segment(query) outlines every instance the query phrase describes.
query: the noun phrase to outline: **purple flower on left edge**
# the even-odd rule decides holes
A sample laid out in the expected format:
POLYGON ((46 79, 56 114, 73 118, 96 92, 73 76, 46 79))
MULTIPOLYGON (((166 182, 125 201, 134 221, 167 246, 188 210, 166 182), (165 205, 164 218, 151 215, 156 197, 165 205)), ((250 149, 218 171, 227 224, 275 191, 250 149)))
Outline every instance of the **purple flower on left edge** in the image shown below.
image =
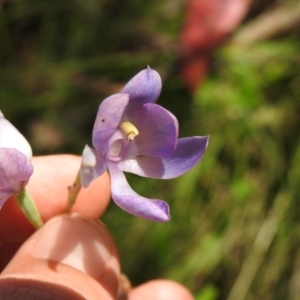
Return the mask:
POLYGON ((6 119, 4 117, 0 110, 0 209, 1 209, 6 200, 12 195, 18 193, 23 190, 33 172, 33 167, 30 161, 32 156, 32 151, 30 145, 20 132, 6 119))
POLYGON ((127 83, 120 93, 112 95, 104 100, 99 107, 93 130, 92 139, 94 149, 86 146, 83 152, 81 168, 81 182, 83 187, 87 187, 91 181, 97 178, 108 169, 110 173, 112 198, 116 204, 126 211, 134 215, 155 221, 164 222, 170 219, 169 207, 167 203, 158 199, 147 199, 134 192, 130 187, 124 175, 123 171, 146 177, 166 179, 178 177, 196 165, 202 157, 208 145, 208 137, 191 137, 178 139, 178 121, 173 114, 155 103, 161 91, 162 85, 160 75, 149 67, 140 72, 127 83))

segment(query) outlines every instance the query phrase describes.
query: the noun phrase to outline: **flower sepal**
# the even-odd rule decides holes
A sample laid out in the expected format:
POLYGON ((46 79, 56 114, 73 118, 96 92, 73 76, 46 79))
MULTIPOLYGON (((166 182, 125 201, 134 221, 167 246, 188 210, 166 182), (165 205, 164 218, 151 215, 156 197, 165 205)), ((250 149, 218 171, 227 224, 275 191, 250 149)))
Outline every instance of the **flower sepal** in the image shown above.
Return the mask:
POLYGON ((36 206, 35 203, 29 193, 24 189, 21 192, 15 195, 15 199, 16 199, 19 206, 27 218, 30 222, 35 228, 39 228, 42 227, 43 223, 42 219, 36 206))

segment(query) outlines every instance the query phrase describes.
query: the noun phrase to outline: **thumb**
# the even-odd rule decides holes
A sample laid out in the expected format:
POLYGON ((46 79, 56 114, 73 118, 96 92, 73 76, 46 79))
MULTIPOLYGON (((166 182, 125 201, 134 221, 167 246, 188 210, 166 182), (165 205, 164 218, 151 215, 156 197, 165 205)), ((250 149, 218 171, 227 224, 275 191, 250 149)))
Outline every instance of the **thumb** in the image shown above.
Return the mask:
POLYGON ((74 214, 57 216, 49 221, 40 229, 33 234, 22 246, 4 270, 0 276, 0 298, 19 299, 26 299, 29 293, 33 299, 95 299, 111 300, 117 297, 120 269, 116 247, 110 234, 103 224, 95 220, 90 219, 74 214))

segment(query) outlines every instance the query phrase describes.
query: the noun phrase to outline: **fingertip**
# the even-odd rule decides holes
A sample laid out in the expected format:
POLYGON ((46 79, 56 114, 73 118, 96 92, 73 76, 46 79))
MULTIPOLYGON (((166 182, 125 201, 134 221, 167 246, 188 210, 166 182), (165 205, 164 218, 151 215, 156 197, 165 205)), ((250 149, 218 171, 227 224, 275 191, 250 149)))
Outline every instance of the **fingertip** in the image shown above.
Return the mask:
POLYGON ((135 288, 130 292, 129 296, 129 300, 137 300, 141 299, 146 300, 167 300, 171 299, 174 300, 193 300, 194 298, 190 292, 184 287, 178 283, 170 280, 159 279, 157 280, 153 280, 143 284, 135 288))
MULTIPOLYGON (((36 203, 43 220, 46 221, 56 215, 63 213, 66 206, 68 195, 68 186, 72 185, 77 175, 81 161, 80 157, 73 155, 63 154, 65 155, 57 155, 34 157, 32 161, 34 166, 34 172, 28 184, 27 188, 36 203)), ((96 180, 86 189, 82 189, 79 194, 76 203, 72 209, 72 212, 77 212, 85 216, 92 218, 98 218, 105 210, 109 202, 110 197, 109 178, 109 174, 105 173, 96 180)))
POLYGON ((50 220, 24 243, 0 275, 0 299, 32 299, 101 299, 109 300, 116 299, 118 290, 120 271, 118 255, 115 244, 110 234, 104 225, 98 221, 83 217, 75 213, 58 216, 50 220))
MULTIPOLYGON (((52 155, 48 156, 34 157, 32 160, 34 167, 34 172, 26 188, 34 200, 41 215, 43 221, 45 222, 57 215, 64 213, 66 207, 68 195, 68 188, 75 180, 81 161, 80 157, 72 155, 52 155)), ((13 197, 11 197, 6 202, 0 211, 0 252, 2 253, 7 248, 11 249, 9 243, 17 243, 22 242, 34 232, 34 227, 30 224, 13 197)), ((108 173, 104 173, 101 177, 96 180, 86 189, 81 189, 76 203, 72 209, 72 212, 76 212, 89 218, 96 219, 103 214, 109 202, 110 196, 110 181, 108 173)), ((0 271, 7 262, 7 259, 0 255, 0 271)))

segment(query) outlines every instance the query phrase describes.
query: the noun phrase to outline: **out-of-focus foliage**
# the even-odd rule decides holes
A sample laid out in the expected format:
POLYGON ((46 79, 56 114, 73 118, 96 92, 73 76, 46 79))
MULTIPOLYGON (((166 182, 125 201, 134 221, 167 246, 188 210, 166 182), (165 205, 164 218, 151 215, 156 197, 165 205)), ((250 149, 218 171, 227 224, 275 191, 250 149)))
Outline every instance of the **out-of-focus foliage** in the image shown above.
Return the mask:
MULTIPOLYGON (((300 119, 300 35, 299 26, 280 33, 277 37, 246 44, 230 43, 220 48, 214 55, 209 74, 193 96, 182 87, 177 66, 177 41, 184 11, 184 1, 78 1, 72 0, 58 1, 16 0, 1 2, 0 19, 0 109, 31 141, 35 154, 67 152, 79 154, 86 143, 90 143, 91 131, 98 105, 104 97, 119 90, 124 82, 147 65, 159 71, 163 78, 163 92, 158 102, 177 115, 181 126, 180 135, 211 135, 209 147, 201 163, 187 174, 178 179, 163 181, 128 176, 130 183, 139 194, 167 200, 170 204, 172 220, 165 224, 157 224, 128 215, 112 204, 103 219, 113 234, 119 247, 123 270, 136 284, 155 277, 163 277, 177 280, 191 289, 197 300, 287 299, 298 300, 300 293, 300 205, 300 141, 299 137, 300 119)), ((246 19, 247 25, 256 20, 275 4, 279 6, 293 1, 271 1, 255 1, 246 19)))
POLYGON ((182 80, 193 93, 206 76, 209 65, 209 61, 212 53, 217 47, 221 45, 228 36, 240 23, 244 18, 247 13, 252 0, 229 0, 225 1, 215 0, 187 0, 185 16, 179 39, 181 47, 181 58, 184 62, 181 67, 182 80))
POLYGON ((34 0, 16 1, 0 1, 0 58, 1 68, 0 77, 1 87, 0 92, 1 106, 7 116, 29 135, 36 153, 47 153, 63 151, 75 151, 79 153, 89 137, 99 102, 108 95, 119 91, 123 84, 136 73, 148 65, 163 70, 175 59, 173 45, 180 27, 182 3, 178 1, 154 1, 142 4, 137 1, 127 1, 121 4, 117 1, 109 1, 105 2, 96 0, 80 1, 72 0, 58 1, 34 0))

